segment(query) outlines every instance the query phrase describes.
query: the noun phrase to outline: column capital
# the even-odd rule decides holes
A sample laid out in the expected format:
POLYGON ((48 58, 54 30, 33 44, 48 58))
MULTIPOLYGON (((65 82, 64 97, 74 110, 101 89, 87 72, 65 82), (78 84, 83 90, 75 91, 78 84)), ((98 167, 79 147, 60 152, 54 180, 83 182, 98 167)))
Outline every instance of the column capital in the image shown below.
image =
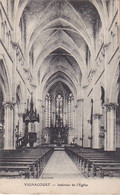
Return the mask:
POLYGON ((102 114, 98 113, 94 113, 96 114, 93 114, 94 119, 100 119, 102 116, 102 114))
POLYGON ((14 110, 13 109, 16 104, 15 102, 9 101, 5 101, 7 102, 3 102, 4 107, 6 108, 10 108, 10 110, 14 110))
POLYGON ((118 104, 116 103, 111 103, 113 102, 105 104, 103 105, 106 106, 107 111, 116 110, 118 106, 118 104))

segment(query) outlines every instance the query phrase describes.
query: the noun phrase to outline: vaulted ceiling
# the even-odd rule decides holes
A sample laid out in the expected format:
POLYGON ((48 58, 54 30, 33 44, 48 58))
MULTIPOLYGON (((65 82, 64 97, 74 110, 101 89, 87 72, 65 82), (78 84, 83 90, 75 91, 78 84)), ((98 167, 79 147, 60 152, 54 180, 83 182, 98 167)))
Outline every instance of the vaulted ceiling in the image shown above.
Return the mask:
POLYGON ((60 81, 70 86, 76 90, 71 91, 74 92, 81 88, 82 84, 82 78, 86 75, 88 66, 88 53, 89 55, 90 63, 93 64, 95 56, 95 40, 101 28, 104 28, 104 23, 101 22, 104 17, 102 14, 103 1, 89 0, 19 0, 18 6, 19 8, 17 19, 22 30, 24 35, 24 40, 26 44, 25 53, 31 70, 35 79, 37 78, 37 84, 41 85, 43 89, 49 88, 57 82, 60 81))

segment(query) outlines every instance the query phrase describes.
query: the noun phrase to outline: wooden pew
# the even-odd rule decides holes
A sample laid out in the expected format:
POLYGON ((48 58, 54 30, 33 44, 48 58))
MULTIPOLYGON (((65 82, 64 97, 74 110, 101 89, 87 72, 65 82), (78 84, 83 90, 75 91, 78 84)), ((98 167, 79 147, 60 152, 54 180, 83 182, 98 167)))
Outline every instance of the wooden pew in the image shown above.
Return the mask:
POLYGON ((24 174, 23 166, 24 168, 24 169, 28 169, 29 166, 29 174, 25 174, 29 177, 34 178, 39 178, 39 177, 45 166, 51 155, 53 151, 53 148, 33 148, 31 149, 19 150, 18 152, 16 151, 8 152, 10 151, 2 151, 0 154, 0 177, 2 177, 7 174, 12 176, 13 173, 13 176, 15 172, 19 177, 23 172, 23 176, 24 174), (17 172, 17 170, 18 166, 19 168, 17 172), (21 171, 19 171, 20 169, 21 166, 21 171), (18 173, 20 172, 21 174, 18 173))
MULTIPOLYGON (((100 163, 105 166, 109 164, 110 165, 111 165, 110 163, 116 163, 118 162, 119 164, 120 160, 120 159, 114 158, 112 156, 108 156, 102 155, 104 156, 100 156, 94 155, 96 156, 92 155, 94 156, 89 155, 85 156, 87 155, 83 155, 82 157, 81 155, 80 165, 80 169, 83 173, 84 175, 88 177, 91 176, 92 176, 92 177, 96 175, 96 171, 97 171, 94 167, 93 169, 93 165, 92 167, 93 163, 97 162, 100 163)), ((116 164, 114 164, 115 167, 116 164)))
POLYGON ((115 174, 115 170, 118 170, 118 168, 120 165, 120 157, 118 157, 118 154, 120 154, 120 150, 119 152, 105 152, 101 150, 88 149, 74 148, 66 148, 66 151, 75 164, 78 166, 83 174, 88 177, 91 176, 98 176, 103 175, 103 171, 105 174, 105 167, 109 168, 108 167, 108 165, 111 172, 113 167, 113 169, 115 174), (100 169, 100 167, 104 167, 104 169, 100 169), (115 166, 116 168, 116 169, 114 168, 115 166), (96 174, 97 173, 99 174, 96 174))
POLYGON ((97 172, 99 172, 99 167, 102 166, 102 167, 109 166, 109 167, 120 166, 120 160, 114 160, 116 159, 110 160, 106 159, 103 159, 99 160, 88 160, 88 163, 86 167, 85 173, 87 177, 90 177, 88 176, 93 177, 101 175, 97 172))
POLYGON ((101 165, 103 166, 99 166, 98 170, 99 168, 98 172, 99 170, 99 176, 100 178, 104 178, 105 176, 114 177, 120 177, 120 163, 118 166, 114 165, 116 166, 112 165, 114 166, 109 166, 109 164, 106 166, 101 165))
POLYGON ((35 162, 31 161, 33 162, 25 162, 27 161, 23 162, 21 159, 19 162, 13 162, 15 161, 9 162, 0 162, 0 167, 4 166, 5 169, 5 166, 7 170, 10 165, 10 167, 14 167, 14 168, 18 166, 21 167, 29 167, 29 169, 31 173, 31 175, 30 173, 31 177, 36 178, 37 172, 37 167, 35 166, 35 162))
POLYGON ((84 157, 84 155, 80 157, 80 163, 79 164, 81 165, 79 165, 81 169, 82 171, 83 169, 83 173, 87 173, 88 177, 89 175, 88 171, 89 171, 91 166, 93 162, 109 162, 107 163, 112 162, 120 162, 120 159, 115 157, 114 158, 111 156, 103 156, 105 155, 101 156, 93 156, 95 155, 91 156, 87 156, 86 158, 86 154, 84 157), (87 170, 87 171, 84 170, 88 169, 87 170))
POLYGON ((7 166, 7 167, 3 165, 4 166, 0 166, 0 177, 3 177, 12 178, 10 177, 15 178, 17 177, 22 178, 30 178, 31 176, 30 167, 28 166, 7 166))

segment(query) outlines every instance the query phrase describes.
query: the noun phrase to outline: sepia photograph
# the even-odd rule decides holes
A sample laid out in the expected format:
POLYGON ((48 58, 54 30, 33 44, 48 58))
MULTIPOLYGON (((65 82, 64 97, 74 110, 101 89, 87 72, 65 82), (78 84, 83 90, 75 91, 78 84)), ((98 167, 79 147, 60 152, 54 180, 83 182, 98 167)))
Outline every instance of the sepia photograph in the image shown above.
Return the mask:
POLYGON ((57 193, 59 188, 59 193, 111 193, 120 193, 120 86, 120 0, 0 0, 0 193, 37 193, 46 193, 50 194, 57 193))

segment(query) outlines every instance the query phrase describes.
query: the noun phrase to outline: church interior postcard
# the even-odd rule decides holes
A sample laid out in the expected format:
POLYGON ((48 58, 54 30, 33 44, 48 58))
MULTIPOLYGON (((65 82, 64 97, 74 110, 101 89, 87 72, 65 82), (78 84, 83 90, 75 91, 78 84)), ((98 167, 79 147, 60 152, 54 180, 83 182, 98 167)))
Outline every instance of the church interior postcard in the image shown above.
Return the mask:
POLYGON ((0 193, 25 193, 44 193, 48 194, 61 193, 94 194, 92 193, 115 194, 120 194, 120 1, 118 0, 0 0, 0 193))

